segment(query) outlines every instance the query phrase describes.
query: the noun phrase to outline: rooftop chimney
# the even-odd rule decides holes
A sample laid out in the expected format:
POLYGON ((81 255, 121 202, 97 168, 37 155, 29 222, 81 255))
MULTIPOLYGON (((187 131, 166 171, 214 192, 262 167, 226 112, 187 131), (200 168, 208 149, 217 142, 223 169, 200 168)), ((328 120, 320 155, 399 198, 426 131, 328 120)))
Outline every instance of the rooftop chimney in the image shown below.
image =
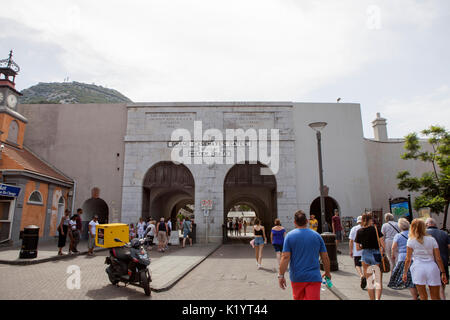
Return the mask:
POLYGON ((386 120, 385 118, 381 118, 380 113, 377 113, 377 117, 373 122, 372 120, 372 124, 374 131, 374 139, 377 141, 388 141, 387 128, 386 124, 386 120))

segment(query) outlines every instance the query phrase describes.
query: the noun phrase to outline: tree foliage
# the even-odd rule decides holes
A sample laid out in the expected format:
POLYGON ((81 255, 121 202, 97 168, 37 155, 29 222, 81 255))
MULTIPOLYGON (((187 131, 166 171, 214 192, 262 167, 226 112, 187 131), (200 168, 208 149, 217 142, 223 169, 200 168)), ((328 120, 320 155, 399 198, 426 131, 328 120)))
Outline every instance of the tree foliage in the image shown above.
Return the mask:
POLYGON ((444 226, 446 225, 450 196, 450 132, 443 127, 439 126, 432 126, 428 129, 426 129, 421 132, 427 139, 427 141, 431 147, 431 150, 424 150, 416 133, 410 133, 405 138, 405 153, 400 156, 405 160, 418 160, 430 164, 431 171, 425 173, 420 177, 414 177, 407 171, 402 171, 398 173, 397 178, 399 181, 398 186, 400 190, 407 190, 411 192, 419 192, 420 196, 415 199, 413 208, 417 210, 423 207, 430 207, 431 211, 438 214, 444 211, 444 226))

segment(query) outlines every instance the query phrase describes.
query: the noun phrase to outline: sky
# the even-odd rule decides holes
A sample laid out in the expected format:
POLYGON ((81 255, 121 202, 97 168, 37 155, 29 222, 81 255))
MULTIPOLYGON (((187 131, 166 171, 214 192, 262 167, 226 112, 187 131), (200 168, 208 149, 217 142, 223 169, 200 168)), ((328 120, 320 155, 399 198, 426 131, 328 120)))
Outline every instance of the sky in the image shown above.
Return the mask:
POLYGON ((450 0, 338 0, 130 0, 124 1, 106 0, 21 0, 3 1, 0 12, 0 58, 7 58, 10 49, 14 49, 14 59, 22 69, 16 80, 17 89, 22 90, 40 82, 63 82, 66 77, 71 81, 93 83, 118 90, 135 102, 190 101, 266 101, 333 102, 339 97, 345 102, 360 103, 365 138, 373 138, 372 122, 378 112, 387 119, 389 138, 400 138, 411 132, 418 132, 432 125, 450 126, 450 0))

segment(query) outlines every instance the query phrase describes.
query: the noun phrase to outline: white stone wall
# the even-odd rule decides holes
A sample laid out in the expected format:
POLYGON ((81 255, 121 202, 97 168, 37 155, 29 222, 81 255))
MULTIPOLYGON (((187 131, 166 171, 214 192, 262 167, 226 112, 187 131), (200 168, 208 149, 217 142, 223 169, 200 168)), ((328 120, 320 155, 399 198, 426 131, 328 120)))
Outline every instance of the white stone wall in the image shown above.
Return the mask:
MULTIPOLYGON (((203 120, 203 131, 213 127, 222 130, 225 137, 224 124, 224 112, 254 112, 258 113, 265 112, 274 115, 274 127, 280 129, 280 168, 276 176, 278 197, 277 201, 278 215, 284 225, 292 222, 292 215, 297 207, 297 201, 295 169, 294 139, 292 118, 292 105, 288 103, 167 103, 163 104, 134 104, 128 106, 128 119, 127 134, 125 138, 125 151, 122 208, 122 223, 135 223, 141 214, 142 204, 142 185, 145 174, 154 165, 161 161, 171 161, 171 149, 167 147, 167 143, 170 139, 172 129, 150 132, 151 128, 146 131, 146 113, 195 113, 195 120, 203 120)), ((222 242, 222 228, 224 214, 223 210, 224 206, 223 184, 226 174, 233 165, 229 164, 216 164, 212 165, 186 164, 195 179, 195 221, 197 225, 197 240, 205 243, 207 222, 200 209, 200 201, 204 199, 214 199, 214 205, 209 218, 209 242, 222 242)))
POLYGON ((309 216, 310 206, 314 199, 320 196, 319 185, 319 177, 316 132, 308 126, 311 122, 327 121, 327 125, 322 132, 322 149, 324 185, 329 186, 329 196, 337 200, 341 213, 341 217, 350 216, 355 217, 372 206, 365 146, 363 139, 363 133, 360 108, 360 104, 340 103, 294 103, 294 112, 295 144, 297 188, 297 208, 304 210, 309 216))

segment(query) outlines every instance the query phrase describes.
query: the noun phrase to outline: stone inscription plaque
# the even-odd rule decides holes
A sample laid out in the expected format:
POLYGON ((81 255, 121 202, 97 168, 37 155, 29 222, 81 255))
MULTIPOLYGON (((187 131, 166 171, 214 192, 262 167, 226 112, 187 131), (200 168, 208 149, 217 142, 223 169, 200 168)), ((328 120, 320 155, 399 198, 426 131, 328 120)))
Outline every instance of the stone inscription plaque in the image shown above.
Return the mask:
POLYGON ((146 126, 146 131, 148 134, 152 134, 171 133, 173 130, 183 128, 193 132, 194 124, 196 117, 195 113, 169 112, 149 112, 145 114, 146 120, 145 119, 146 126))
POLYGON ((240 113, 232 112, 224 112, 223 123, 225 129, 247 129, 251 128, 258 129, 271 129, 275 127, 275 118, 273 112, 238 112, 240 113))

